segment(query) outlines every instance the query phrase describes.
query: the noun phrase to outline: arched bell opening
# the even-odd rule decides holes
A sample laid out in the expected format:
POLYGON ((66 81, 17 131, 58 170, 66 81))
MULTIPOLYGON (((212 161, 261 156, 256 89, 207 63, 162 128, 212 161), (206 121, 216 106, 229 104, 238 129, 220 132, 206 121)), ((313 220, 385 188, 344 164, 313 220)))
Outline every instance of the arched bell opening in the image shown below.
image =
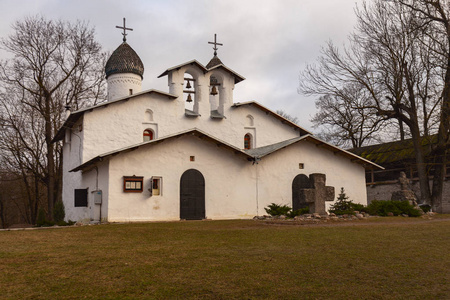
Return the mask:
POLYGON ((183 91, 183 97, 185 105, 185 109, 192 112, 198 113, 198 106, 196 92, 196 80, 191 74, 186 72, 185 74, 184 72, 183 91))
POLYGON ((223 81, 223 77, 218 74, 213 73, 210 77, 209 94, 209 98, 211 117, 214 118, 224 118, 224 102, 223 81))

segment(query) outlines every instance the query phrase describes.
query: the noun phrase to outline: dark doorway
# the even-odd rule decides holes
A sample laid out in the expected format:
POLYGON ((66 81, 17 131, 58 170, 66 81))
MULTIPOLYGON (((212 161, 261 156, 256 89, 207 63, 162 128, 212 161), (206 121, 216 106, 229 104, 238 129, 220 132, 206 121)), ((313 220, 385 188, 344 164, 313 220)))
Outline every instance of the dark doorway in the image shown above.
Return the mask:
POLYGON ((205 219, 205 181, 203 175, 199 171, 194 169, 186 170, 181 177, 180 184, 180 219, 192 220, 196 220, 205 219))
POLYGON ((292 185, 292 205, 293 211, 303 208, 310 206, 300 197, 300 190, 302 189, 311 188, 311 185, 309 177, 303 174, 298 174, 294 179, 292 185))

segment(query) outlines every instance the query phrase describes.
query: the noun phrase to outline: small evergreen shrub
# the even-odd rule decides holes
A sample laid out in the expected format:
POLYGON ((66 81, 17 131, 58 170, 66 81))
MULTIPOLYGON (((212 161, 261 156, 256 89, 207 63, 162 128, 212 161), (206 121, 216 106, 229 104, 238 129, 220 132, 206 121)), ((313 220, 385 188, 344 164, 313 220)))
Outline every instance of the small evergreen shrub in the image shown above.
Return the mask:
POLYGON ((309 213, 309 207, 305 207, 294 211, 293 210, 289 211, 286 215, 288 218, 294 218, 294 217, 309 213))
POLYGON ((289 206, 285 205, 281 205, 273 203, 272 203, 266 208, 264 208, 267 213, 272 216, 274 216, 287 215, 291 210, 291 208, 289 206))
POLYGON ((53 215, 54 220, 56 223, 60 223, 64 221, 65 215, 65 210, 64 205, 62 201, 58 201, 55 203, 53 215))
POLYGON ((364 211, 364 205, 355 203, 352 202, 346 194, 344 189, 342 186, 341 189, 340 193, 337 198, 337 201, 330 207, 329 212, 338 215, 351 214, 355 214, 355 211, 364 211))
POLYGON ((44 209, 39 207, 38 214, 36 222, 36 226, 40 227, 44 225, 46 222, 46 213, 44 209))
POLYGON ((402 214, 406 214, 411 217, 419 217, 421 214, 419 210, 418 210, 406 200, 404 201, 387 201, 373 200, 366 208, 367 212, 372 215, 384 216, 388 216, 388 213, 392 213, 395 217, 402 214))
POLYGON ((431 211, 431 206, 427 204, 422 204, 424 205, 419 205, 419 206, 422 210, 425 214, 426 213, 430 211, 431 211))

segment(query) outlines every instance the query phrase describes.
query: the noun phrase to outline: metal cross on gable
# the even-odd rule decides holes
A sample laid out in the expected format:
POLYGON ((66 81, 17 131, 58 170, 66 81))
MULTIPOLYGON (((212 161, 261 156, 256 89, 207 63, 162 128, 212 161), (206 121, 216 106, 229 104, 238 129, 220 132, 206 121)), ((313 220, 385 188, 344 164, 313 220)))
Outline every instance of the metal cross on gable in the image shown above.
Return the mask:
POLYGON ((116 27, 116 28, 123 29, 123 34, 122 32, 123 38, 123 42, 126 42, 126 34, 127 36, 126 30, 133 31, 133 29, 129 28, 126 27, 126 18, 123 18, 123 27, 117 26, 116 27))
POLYGON ((213 49, 215 50, 214 52, 215 57, 217 55, 217 51, 216 50, 218 50, 217 46, 220 45, 218 46, 223 46, 223 44, 221 43, 217 43, 216 38, 216 34, 214 34, 214 42, 208 42, 208 44, 212 44, 214 45, 213 49))

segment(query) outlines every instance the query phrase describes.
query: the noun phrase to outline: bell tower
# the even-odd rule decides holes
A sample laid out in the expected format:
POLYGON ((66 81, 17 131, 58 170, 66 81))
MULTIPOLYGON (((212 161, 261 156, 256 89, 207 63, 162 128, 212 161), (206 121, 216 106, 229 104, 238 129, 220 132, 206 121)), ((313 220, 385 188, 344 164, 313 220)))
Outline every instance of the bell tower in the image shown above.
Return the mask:
POLYGON ((133 29, 125 27, 125 23, 126 19, 124 17, 123 22, 123 27, 117 25, 116 28, 123 29, 123 42, 112 54, 108 60, 105 67, 105 71, 107 82, 107 89, 108 93, 107 100, 110 101, 136 93, 141 92, 142 88, 142 82, 144 70, 144 66, 141 60, 135 51, 126 43, 127 30, 132 31, 133 29))

